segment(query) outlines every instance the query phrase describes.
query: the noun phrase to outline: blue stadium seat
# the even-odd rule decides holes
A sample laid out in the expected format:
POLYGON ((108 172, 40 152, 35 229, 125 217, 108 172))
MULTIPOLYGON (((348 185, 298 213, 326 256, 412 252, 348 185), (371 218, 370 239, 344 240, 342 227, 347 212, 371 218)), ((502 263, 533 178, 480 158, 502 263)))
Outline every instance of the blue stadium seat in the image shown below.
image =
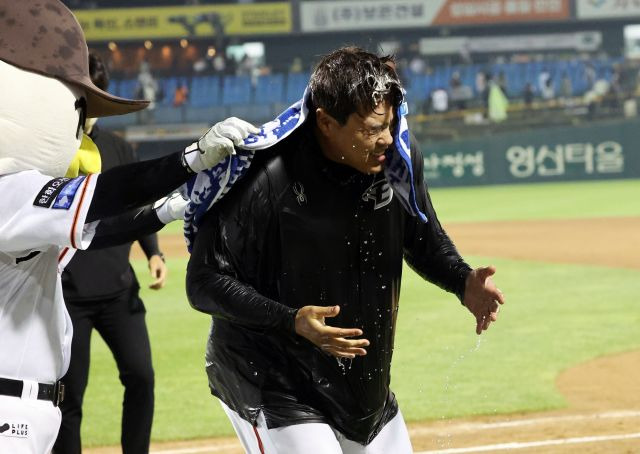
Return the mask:
POLYGON ((284 78, 284 74, 274 74, 270 75, 258 76, 254 97, 254 104, 261 104, 282 103, 284 100, 284 89, 285 83, 284 78))
POLYGON ((122 129, 127 126, 135 125, 137 122, 137 113, 129 113, 131 114, 109 116, 100 118, 98 125, 102 128, 107 129, 122 129))
POLYGON ((188 123, 204 123, 211 125, 228 117, 226 108, 222 106, 211 106, 207 107, 187 107, 185 111, 185 121, 188 123))
POLYGON ((108 89, 107 91, 111 94, 117 96, 119 95, 120 80, 118 79, 111 79, 109 83, 108 89))
POLYGON ((310 73, 292 73, 288 75, 287 80, 285 96, 285 102, 289 105, 297 101, 301 98, 308 83, 310 78, 310 73))
POLYGON ((236 105, 230 106, 228 112, 229 116, 235 116, 255 124, 260 125, 266 122, 274 119, 279 112, 275 112, 271 104, 249 104, 247 105, 236 105))
POLYGON ((251 97, 252 91, 251 80, 249 76, 225 76, 223 80, 222 105, 228 106, 226 105, 249 104, 251 101, 251 97))
POLYGON ((171 105, 158 105, 154 110, 153 115, 154 123, 158 124, 162 124, 183 123, 183 113, 182 108, 178 107, 174 107, 171 105))
POLYGON ((118 87, 118 96, 125 98, 134 99, 136 98, 136 90, 138 86, 138 82, 136 78, 131 78, 127 79, 122 79, 118 87))
POLYGON ((189 97, 189 105, 196 107, 206 107, 219 105, 220 101, 220 79, 216 76, 200 76, 196 77, 193 77, 189 97))
POLYGON ((167 77, 169 78, 162 79, 158 81, 162 88, 163 96, 162 100, 158 103, 163 106, 171 106, 173 103, 174 96, 176 89, 178 86, 178 77, 167 77))

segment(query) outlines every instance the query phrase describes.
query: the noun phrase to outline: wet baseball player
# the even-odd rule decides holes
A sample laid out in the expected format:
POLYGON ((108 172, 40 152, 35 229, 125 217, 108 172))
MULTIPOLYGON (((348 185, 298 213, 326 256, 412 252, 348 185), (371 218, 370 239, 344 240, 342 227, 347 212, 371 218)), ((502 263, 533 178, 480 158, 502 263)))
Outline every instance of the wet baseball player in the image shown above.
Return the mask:
POLYGON ((181 216, 184 205, 181 198, 172 198, 154 208, 149 204, 174 190, 197 172, 214 165, 233 151, 233 145, 254 130, 251 125, 234 119, 216 125, 188 149, 156 160, 113 168, 103 173, 69 178, 64 176, 79 146, 85 118, 129 113, 145 108, 146 102, 115 97, 97 88, 89 78, 87 46, 80 26, 71 12, 59 0, 0 0, 1 33, 0 38, 0 180, 0 297, 0 453, 50 453, 60 424, 60 412, 57 406, 63 397, 63 387, 59 381, 68 369, 72 328, 63 300, 60 273, 76 249, 104 247, 132 240, 142 234, 158 230, 167 222, 181 216))
POLYGON ((409 137, 402 109, 403 94, 391 57, 380 57, 356 48, 343 48, 323 57, 310 78, 307 120, 290 135, 255 157, 247 175, 205 216, 196 235, 187 275, 187 291, 192 307, 213 316, 205 362, 212 394, 219 398, 247 453, 259 454, 409 454, 412 449, 405 423, 389 384, 403 260, 427 280, 456 295, 473 316, 478 335, 495 320, 503 297, 492 281, 493 267, 473 269, 464 261, 439 222, 423 180, 423 158, 413 139, 402 175, 409 175, 410 188, 398 184, 400 172, 393 173, 400 150, 409 137), (401 197, 415 193, 416 212, 409 211, 414 205, 401 197))

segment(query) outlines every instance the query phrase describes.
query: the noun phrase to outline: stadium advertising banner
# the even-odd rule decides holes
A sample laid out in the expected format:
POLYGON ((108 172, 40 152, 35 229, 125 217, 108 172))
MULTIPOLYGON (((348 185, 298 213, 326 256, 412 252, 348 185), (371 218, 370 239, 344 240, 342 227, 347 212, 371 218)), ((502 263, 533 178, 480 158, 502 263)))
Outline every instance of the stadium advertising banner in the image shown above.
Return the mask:
POLYGON ((585 20, 595 19, 614 18, 636 17, 640 16, 640 0, 576 0, 576 15, 578 19, 585 20))
POLYGON ((108 9, 86 10, 74 10, 88 41, 99 41, 137 39, 170 38, 214 36, 221 30, 227 35, 246 35, 288 33, 292 32, 291 6, 289 2, 276 2, 272 3, 211 5, 199 6, 108 9))
POLYGON ((570 18, 570 0, 448 0, 434 19, 433 24, 438 25, 453 25, 486 24, 518 22, 527 22, 557 20, 565 20, 570 18))
POLYGON ((399 28, 422 27, 429 24, 441 6, 443 0, 402 0, 398 1, 380 0, 370 0, 368 1, 312 1, 302 2, 300 6, 300 16, 301 31, 306 32, 346 31, 353 30, 399 28))
POLYGON ((542 135, 539 131, 526 132, 515 134, 493 135, 490 139, 435 143, 423 148, 425 178, 430 186, 456 186, 554 181, 591 180, 621 178, 640 178, 640 156, 637 152, 637 131, 640 123, 637 119, 612 123, 596 124, 589 126, 546 129, 542 135))
POLYGON ((384 29, 389 28, 413 28, 429 26, 486 24, 541 21, 569 19, 570 15, 570 7, 569 0, 382 0, 356 1, 318 1, 303 1, 300 6, 300 24, 303 32, 319 32, 384 29))

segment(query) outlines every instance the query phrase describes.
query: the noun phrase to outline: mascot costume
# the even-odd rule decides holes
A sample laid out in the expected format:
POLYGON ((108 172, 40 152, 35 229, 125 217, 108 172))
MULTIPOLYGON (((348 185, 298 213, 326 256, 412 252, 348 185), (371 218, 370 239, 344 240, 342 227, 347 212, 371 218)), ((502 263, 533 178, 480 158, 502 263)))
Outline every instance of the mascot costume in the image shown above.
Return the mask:
POLYGON ((83 126, 87 118, 130 113, 145 108, 148 102, 115 97, 96 87, 89 78, 87 45, 79 24, 71 12, 58 0, 0 0, 0 195, 0 416, 0 453, 50 453, 60 424, 58 404, 63 397, 63 386, 59 381, 68 368, 72 329, 62 296, 60 273, 76 249, 105 247, 133 240, 136 236, 158 230, 169 221, 183 217, 185 203, 180 196, 160 199, 178 188, 195 174, 211 167, 235 151, 233 147, 257 129, 239 119, 229 119, 217 124, 187 149, 158 159, 115 168, 102 173, 67 177, 70 166, 77 171, 78 165, 73 159, 83 139, 83 126))

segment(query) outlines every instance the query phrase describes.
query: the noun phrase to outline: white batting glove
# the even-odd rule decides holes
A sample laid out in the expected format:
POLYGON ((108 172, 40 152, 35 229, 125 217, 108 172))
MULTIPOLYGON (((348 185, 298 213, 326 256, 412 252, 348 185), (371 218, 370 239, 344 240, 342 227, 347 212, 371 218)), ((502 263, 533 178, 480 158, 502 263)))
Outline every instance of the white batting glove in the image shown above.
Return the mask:
POLYGON ((183 164, 195 173, 205 170, 214 166, 228 156, 235 153, 235 146, 241 145, 244 139, 250 135, 259 133, 260 129, 245 121, 235 117, 231 117, 221 122, 217 123, 204 134, 200 139, 189 146, 184 150, 183 157, 183 164))
POLYGON ((159 219, 164 225, 176 220, 184 220, 185 211, 189 201, 182 196, 179 192, 175 192, 170 195, 161 199, 154 203, 153 207, 159 219))

